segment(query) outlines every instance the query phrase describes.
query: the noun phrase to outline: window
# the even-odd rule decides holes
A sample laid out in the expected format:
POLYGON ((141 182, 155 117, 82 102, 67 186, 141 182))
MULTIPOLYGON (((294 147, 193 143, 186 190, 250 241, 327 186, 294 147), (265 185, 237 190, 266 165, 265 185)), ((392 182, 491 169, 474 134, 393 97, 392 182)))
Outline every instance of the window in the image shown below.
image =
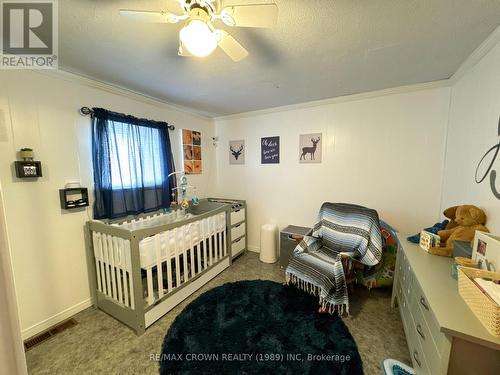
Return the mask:
POLYGON ((94 108, 92 128, 95 196, 94 217, 99 219, 106 218, 110 219, 152 211, 170 206, 170 198, 172 189, 175 185, 175 179, 167 177, 174 169, 167 123, 139 119, 98 108, 94 108))
POLYGON ((160 134, 158 129, 139 126, 135 132, 137 137, 132 136, 133 131, 128 124, 117 122, 107 125, 113 127, 114 138, 110 145, 111 173, 111 181, 112 189, 132 188, 136 187, 140 183, 145 187, 152 187, 161 186, 162 173, 159 153, 161 149, 160 140, 160 134))

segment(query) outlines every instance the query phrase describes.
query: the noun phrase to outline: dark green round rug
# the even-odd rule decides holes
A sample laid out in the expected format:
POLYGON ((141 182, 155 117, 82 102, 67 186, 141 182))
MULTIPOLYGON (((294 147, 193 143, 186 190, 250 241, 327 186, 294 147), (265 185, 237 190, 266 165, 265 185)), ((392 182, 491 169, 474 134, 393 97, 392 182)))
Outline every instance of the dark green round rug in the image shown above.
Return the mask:
POLYGON ((318 299, 292 287, 288 287, 271 281, 254 280, 226 284, 206 292, 186 307, 173 323, 164 340, 160 362, 160 374, 322 374, 362 374, 362 364, 357 347, 348 329, 339 317, 326 314, 318 314, 318 299))

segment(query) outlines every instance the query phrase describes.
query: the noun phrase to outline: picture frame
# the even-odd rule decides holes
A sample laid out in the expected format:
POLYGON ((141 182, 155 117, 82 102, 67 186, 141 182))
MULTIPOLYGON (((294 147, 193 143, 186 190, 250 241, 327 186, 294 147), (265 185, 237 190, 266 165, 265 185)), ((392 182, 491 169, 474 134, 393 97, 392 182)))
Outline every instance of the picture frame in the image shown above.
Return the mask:
POLYGON ((245 141, 243 140, 231 140, 233 141, 229 141, 229 164, 232 165, 244 165, 245 163, 246 150, 245 141))
POLYGON ((187 129, 182 129, 182 144, 184 171, 187 174, 201 174, 203 170, 202 165, 202 136, 201 132, 187 129))
POLYGON ((261 164, 280 164, 280 136, 274 136, 272 137, 265 137, 261 138, 261 164))
POLYGON ((299 163, 307 164, 320 163, 322 162, 323 137, 322 133, 312 133, 308 134, 304 134, 300 135, 299 140, 299 163))
POLYGON ((500 237, 487 232, 476 231, 475 236, 473 242, 473 246, 472 259, 477 261, 479 264, 479 268, 495 272, 500 272, 500 237))

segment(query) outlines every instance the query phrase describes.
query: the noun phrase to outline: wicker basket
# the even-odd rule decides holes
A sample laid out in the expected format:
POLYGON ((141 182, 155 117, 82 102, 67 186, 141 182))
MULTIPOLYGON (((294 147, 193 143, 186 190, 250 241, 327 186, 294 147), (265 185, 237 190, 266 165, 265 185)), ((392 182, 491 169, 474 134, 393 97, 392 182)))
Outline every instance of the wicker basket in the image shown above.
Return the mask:
POLYGON ((476 316, 490 333, 495 336, 500 337, 500 306, 488 296, 473 282, 471 278, 488 278, 494 280, 500 280, 500 273, 492 272, 484 270, 465 267, 458 267, 458 282, 459 292, 461 296, 476 316))

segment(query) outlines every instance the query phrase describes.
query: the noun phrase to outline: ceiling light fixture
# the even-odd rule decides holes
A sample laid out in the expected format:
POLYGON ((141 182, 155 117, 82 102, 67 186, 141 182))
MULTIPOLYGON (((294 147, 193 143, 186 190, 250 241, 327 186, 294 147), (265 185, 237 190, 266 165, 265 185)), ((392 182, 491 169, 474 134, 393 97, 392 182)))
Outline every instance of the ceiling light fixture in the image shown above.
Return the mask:
POLYGON ((188 51, 191 54, 198 57, 205 57, 209 55, 217 48, 218 42, 218 37, 216 33, 212 31, 207 23, 199 19, 195 19, 188 21, 187 25, 181 29, 179 36, 182 43, 188 51))
POLYGON ((181 4, 182 14, 176 14, 165 11, 120 10, 121 15, 130 19, 143 22, 164 24, 169 23, 173 24, 185 22, 179 34, 179 42, 178 55, 185 57, 193 56, 200 57, 205 57, 209 55, 218 47, 234 61, 238 62, 248 56, 248 51, 227 31, 215 26, 223 24, 232 27, 272 27, 277 24, 278 16, 278 6, 274 3, 230 5, 225 7, 221 7, 221 0, 168 0, 181 4))

